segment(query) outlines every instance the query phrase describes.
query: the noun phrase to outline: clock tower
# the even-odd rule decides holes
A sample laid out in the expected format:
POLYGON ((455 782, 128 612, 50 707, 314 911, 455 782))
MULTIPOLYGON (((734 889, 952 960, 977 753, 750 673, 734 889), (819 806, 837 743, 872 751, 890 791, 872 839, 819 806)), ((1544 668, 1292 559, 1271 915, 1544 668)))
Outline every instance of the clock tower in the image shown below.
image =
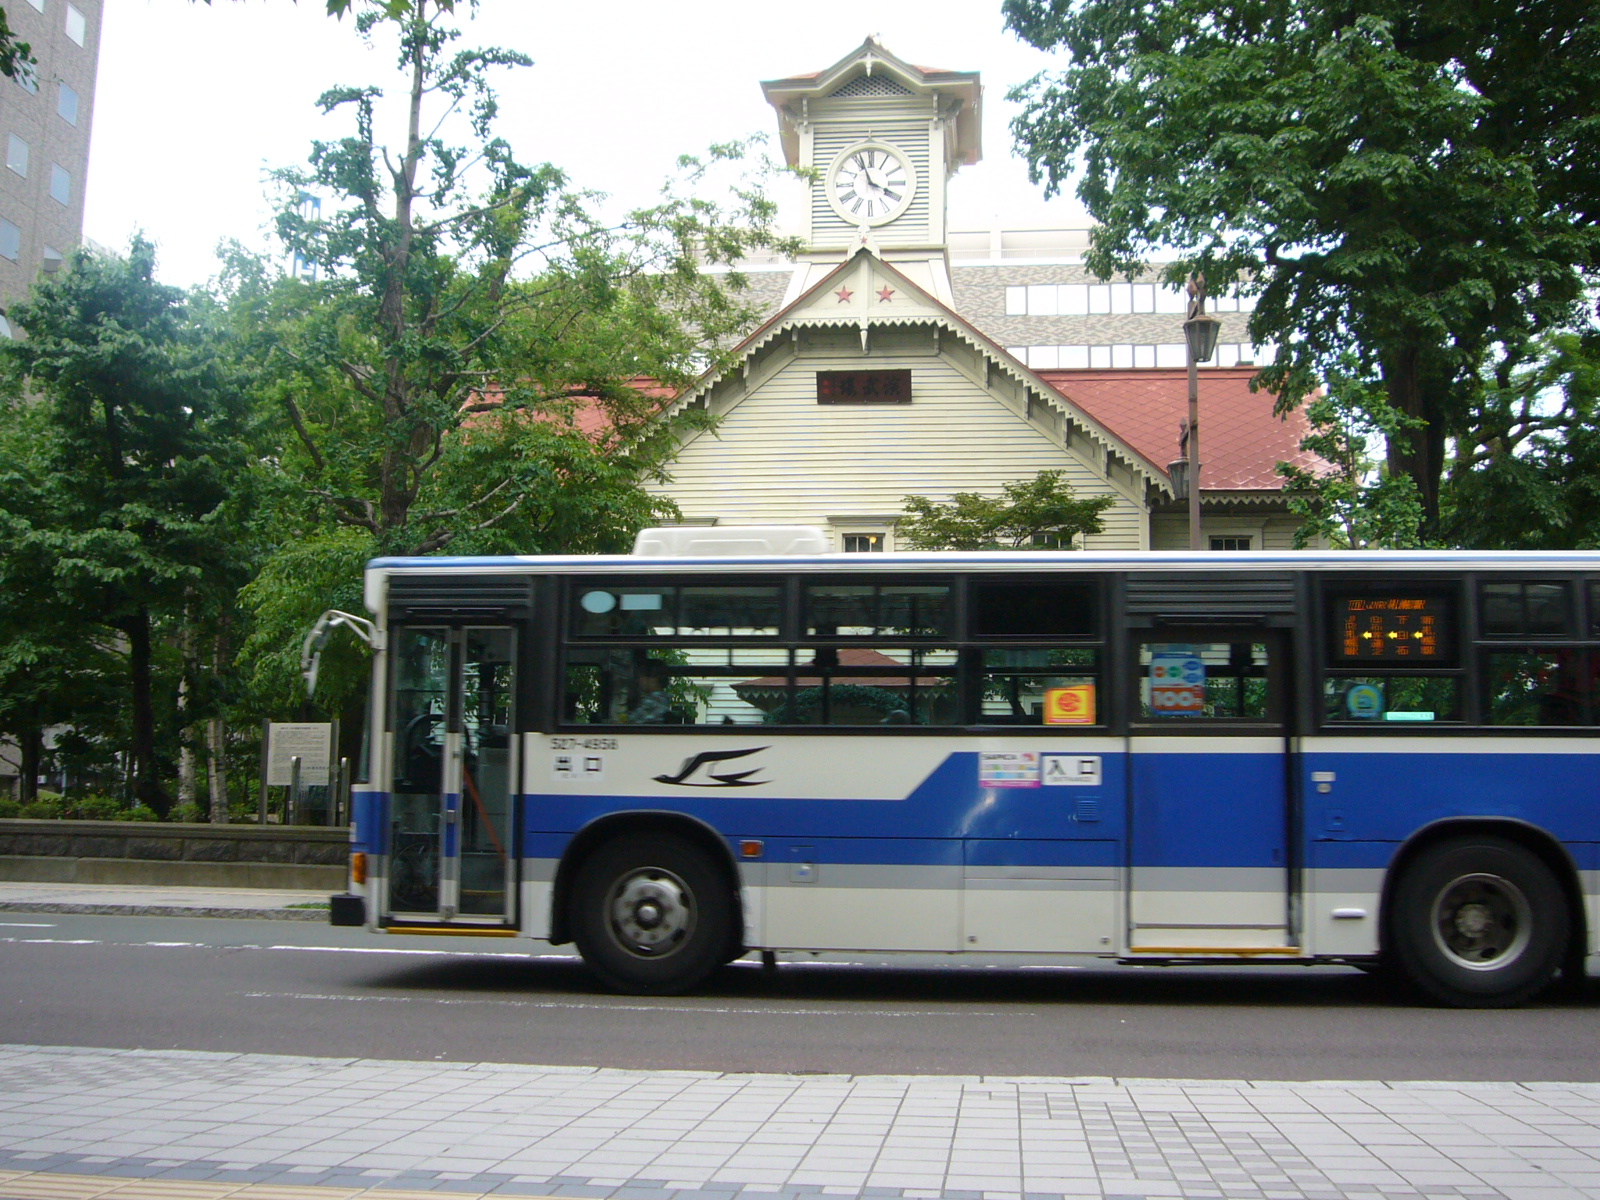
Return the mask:
POLYGON ((904 63, 870 37, 857 50, 824 71, 762 83, 764 94, 778 112, 781 140, 787 162, 811 172, 812 181, 802 236, 805 246, 784 302, 792 301, 864 245, 944 304, 952 304, 947 255, 946 182, 959 166, 977 162, 981 155, 981 88, 978 73, 937 70, 904 63))

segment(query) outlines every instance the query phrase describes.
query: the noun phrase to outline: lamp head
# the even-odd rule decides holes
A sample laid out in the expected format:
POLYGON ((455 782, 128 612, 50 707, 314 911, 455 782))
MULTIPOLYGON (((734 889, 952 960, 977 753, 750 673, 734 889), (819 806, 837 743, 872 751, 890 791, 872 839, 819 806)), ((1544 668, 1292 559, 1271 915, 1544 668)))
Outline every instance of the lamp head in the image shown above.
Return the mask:
POLYGON ((1183 329, 1192 362, 1200 363, 1209 361, 1214 353, 1218 338, 1220 323, 1217 318, 1207 313, 1202 312, 1183 322, 1183 329))

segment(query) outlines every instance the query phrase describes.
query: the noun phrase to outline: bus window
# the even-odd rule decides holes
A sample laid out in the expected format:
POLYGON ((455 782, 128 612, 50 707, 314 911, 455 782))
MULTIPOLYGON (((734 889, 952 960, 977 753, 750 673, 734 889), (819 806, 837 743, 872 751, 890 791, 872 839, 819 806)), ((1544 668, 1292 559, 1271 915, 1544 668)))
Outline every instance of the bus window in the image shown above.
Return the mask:
POLYGON ((776 637, 780 631, 782 588, 775 585, 747 585, 690 586, 619 584, 579 580, 574 583, 570 625, 571 635, 578 639, 609 638, 726 637, 776 637))
POLYGON ((1414 723, 1451 722, 1461 721, 1459 681, 1455 676, 1383 674, 1329 677, 1324 684, 1324 720, 1331 722, 1377 723, 1382 722, 1414 723))
POLYGON ((975 639, 1037 638, 1041 639, 1094 640, 1098 635, 1099 586, 1090 582, 1054 582, 1044 583, 974 580, 970 586, 971 604, 971 635, 975 639))
POLYGON ((1053 648, 982 650, 981 697, 979 723, 988 725, 1089 726, 1105 723, 1096 698, 1099 675, 1099 650, 1092 647, 1057 647, 1053 648))
POLYGON ((1559 582, 1496 582, 1483 584, 1480 593, 1480 635, 1486 638, 1514 638, 1518 639, 1568 636, 1570 631, 1570 599, 1567 583, 1559 582))
POLYGON ((793 691, 786 701, 772 711, 768 720, 776 724, 852 726, 951 725, 959 722, 959 695, 956 683, 957 654, 953 649, 883 648, 847 645, 817 647, 814 652, 801 651, 796 665, 793 691))
POLYGON ((1138 644, 1139 720, 1177 720, 1262 721, 1271 718, 1269 676, 1270 661, 1267 644, 1250 640, 1204 643, 1142 641, 1138 644))
POLYGON ((946 584, 827 583, 808 585, 805 590, 806 630, 808 637, 827 638, 839 637, 926 638, 949 636, 951 620, 950 587, 946 584))
POLYGON ((1528 648, 1483 653, 1485 719, 1488 724, 1506 726, 1566 726, 1592 723, 1593 672, 1598 660, 1588 651, 1565 648, 1528 648))
POLYGON ((573 649, 568 655, 563 717, 566 724, 727 726, 771 723, 773 711, 781 708, 788 689, 788 654, 783 650, 706 647, 669 649, 573 649))

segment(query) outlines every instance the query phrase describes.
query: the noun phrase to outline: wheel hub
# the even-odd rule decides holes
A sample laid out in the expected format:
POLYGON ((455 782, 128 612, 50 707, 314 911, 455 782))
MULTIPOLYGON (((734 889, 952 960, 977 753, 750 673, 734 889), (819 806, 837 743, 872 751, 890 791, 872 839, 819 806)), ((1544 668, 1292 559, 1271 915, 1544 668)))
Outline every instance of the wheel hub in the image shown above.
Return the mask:
POLYGON ((1522 955, 1528 944, 1532 925, 1530 905, 1520 888, 1504 877, 1488 874, 1461 875, 1441 889, 1435 902, 1432 923, 1436 943, 1448 959, 1460 967, 1478 971, 1504 969, 1522 955))
POLYGON ((658 958, 672 953, 685 944, 696 923, 693 894, 685 883, 671 872, 657 868, 640 868, 619 879, 613 888, 607 908, 610 932, 619 946, 636 956, 658 958))

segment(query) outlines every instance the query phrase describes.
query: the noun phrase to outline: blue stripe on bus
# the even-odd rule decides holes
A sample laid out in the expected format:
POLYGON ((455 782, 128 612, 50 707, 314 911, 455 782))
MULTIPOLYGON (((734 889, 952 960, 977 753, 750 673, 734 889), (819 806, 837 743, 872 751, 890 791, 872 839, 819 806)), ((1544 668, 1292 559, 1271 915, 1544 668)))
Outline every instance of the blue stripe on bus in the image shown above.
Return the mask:
MULTIPOLYGON (((800 799, 753 795, 660 797, 542 793, 526 798, 527 855, 559 858, 572 832, 609 813, 644 810, 681 812, 700 820, 730 840, 765 839, 768 860, 796 845, 811 845, 817 862, 947 865, 953 861, 952 845, 986 842, 985 861, 1001 865, 1115 865, 1127 838, 1128 755, 1104 755, 1100 787, 979 788, 975 752, 954 752, 901 802, 800 799), (1086 800, 1098 819, 1078 819, 1086 800)), ((1580 869, 1596 869, 1600 823, 1594 755, 1553 755, 1352 753, 1305 754, 1298 763, 1305 801, 1303 861, 1312 866, 1382 868, 1406 838, 1435 819, 1476 815, 1522 819, 1567 842, 1580 869), (1330 793, 1317 793, 1312 771, 1336 774, 1330 793)), ((1135 755, 1135 836, 1128 858, 1134 866, 1211 867, 1282 867, 1288 859, 1284 759, 1276 754, 1135 755)))

